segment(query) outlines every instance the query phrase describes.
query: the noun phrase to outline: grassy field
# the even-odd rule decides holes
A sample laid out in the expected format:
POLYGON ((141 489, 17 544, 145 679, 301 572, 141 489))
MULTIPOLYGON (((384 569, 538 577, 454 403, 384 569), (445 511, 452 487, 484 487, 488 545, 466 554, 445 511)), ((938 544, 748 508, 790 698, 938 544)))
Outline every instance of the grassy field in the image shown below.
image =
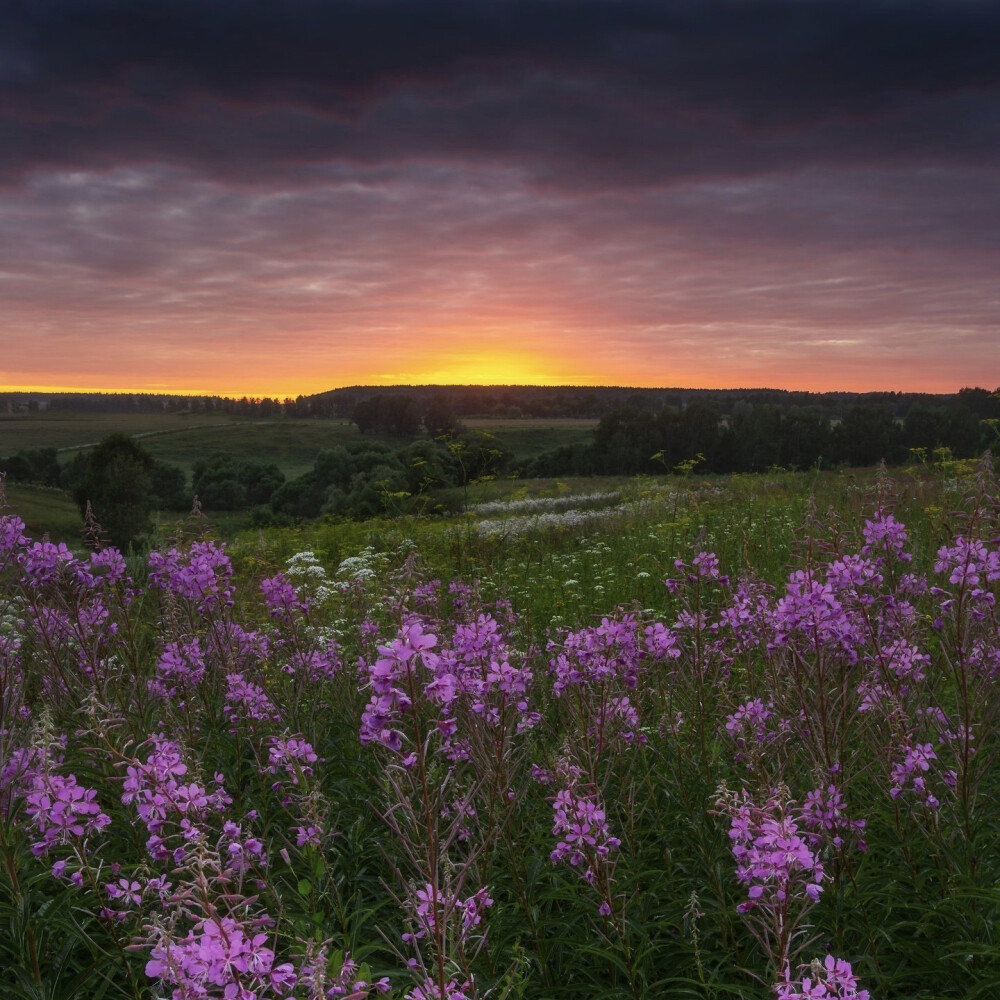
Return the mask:
MULTIPOLYGON (((77 450, 94 444, 113 432, 135 436, 156 458, 181 467, 189 473, 195 461, 219 453, 240 456, 258 462, 275 464, 291 479, 310 469, 319 451, 352 442, 375 440, 397 447, 406 442, 397 438, 373 434, 363 439, 354 424, 345 419, 302 420, 286 418, 263 420, 199 414, 47 414, 0 414, 0 456, 12 455, 19 451, 53 447, 60 451, 60 460, 69 460, 77 450)), ((472 418, 465 423, 469 431, 489 433, 519 461, 564 445, 586 442, 597 422, 593 420, 472 418)))
MULTIPOLYGON (((57 448, 60 462, 68 462, 79 450, 93 445, 111 433, 131 434, 157 459, 182 468, 189 477, 194 463, 221 454, 277 466, 289 480, 310 470, 321 450, 362 441, 378 441, 398 448, 404 441, 381 435, 362 437, 354 424, 345 419, 302 420, 281 418, 262 420, 196 414, 74 414, 49 412, 32 414, 0 414, 0 458, 23 450, 57 448)), ((546 450, 588 440, 595 420, 475 418, 467 422, 468 431, 489 433, 520 461, 546 450)), ((55 540, 78 545, 81 529, 79 514, 70 497, 57 491, 8 484, 8 498, 13 510, 23 517, 35 535, 47 534, 55 540)), ((507 480, 471 488, 470 499, 483 500, 518 492, 544 493, 569 489, 555 481, 531 481, 511 485, 507 480)), ((246 525, 248 513, 209 512, 220 530, 228 536, 246 525)), ((177 516, 168 512, 154 516, 160 532, 172 531, 177 516)))
POLYGON ((592 432, 599 422, 595 419, 543 418, 508 419, 483 417, 464 420, 467 429, 474 432, 481 431, 492 435, 519 460, 530 459, 544 452, 561 447, 588 443, 592 437, 592 432))
POLYGON ((17 514, 24 520, 28 533, 35 539, 47 535, 54 541, 66 543, 71 546, 79 546, 82 542, 82 520, 77 506, 66 493, 60 490, 29 485, 7 484, 5 490, 8 512, 17 514))
POLYGON ((319 451, 361 439, 357 428, 347 420, 288 420, 283 418, 275 420, 244 421, 143 438, 142 443, 156 458, 179 466, 189 472, 196 461, 218 454, 237 456, 260 463, 277 465, 288 478, 296 478, 311 469, 319 451))
POLYGON ((288 477, 298 476, 312 467, 317 453, 321 450, 359 439, 357 428, 347 420, 328 419, 324 420, 253 420, 219 416, 164 414, 117 415, 113 414, 46 414, 0 416, 0 455, 13 454, 22 449, 56 447, 62 460, 68 460, 80 449, 95 444, 110 433, 123 433, 135 437, 156 458, 181 467, 189 474, 193 463, 217 453, 240 456, 259 462, 277 464, 288 477))
POLYGON ((671 572, 671 559, 695 548, 712 549, 732 572, 752 572, 777 586, 800 551, 808 521, 859 524, 861 515, 883 498, 892 502, 901 519, 915 528, 915 554, 926 566, 940 542, 954 529, 954 512, 947 506, 949 495, 956 501, 962 482, 898 470, 891 480, 882 481, 873 469, 854 473, 792 473, 728 477, 606 477, 492 481, 470 489, 468 514, 448 519, 407 518, 362 522, 314 523, 295 528, 255 530, 233 535, 231 551, 237 564, 276 569, 297 551, 313 550, 326 565, 334 565, 367 547, 387 555, 417 549, 426 572, 443 578, 453 574, 477 579, 490 599, 509 599, 540 627, 606 611, 609 603, 659 609, 665 600, 662 579, 671 572), (526 501, 540 502, 542 515, 549 500, 569 506, 549 517, 527 516, 517 507, 526 501), (592 509, 574 499, 609 493, 615 495, 592 509), (476 505, 505 503, 512 507, 508 512, 479 514, 476 505), (588 515, 580 522, 571 512, 578 509, 588 515))
POLYGON ((189 432, 195 428, 213 428, 231 424, 233 418, 192 414, 136 414, 43 412, 27 414, 0 414, 0 455, 7 456, 18 451, 52 447, 70 454, 77 448, 95 444, 108 434, 119 433, 141 436, 178 432, 189 432))
POLYGON ((1000 773, 999 507, 996 480, 921 470, 488 484, 463 515, 227 532, 225 551, 205 539, 206 524, 189 524, 179 550, 127 562, 135 585, 119 585, 125 567, 99 556, 89 567, 54 553, 26 554, 8 530, 0 532, 1 675, 0 894, 0 956, 12 997, 141 1000, 153 996, 261 997, 377 996, 370 984, 386 976, 395 999, 548 1000, 855 998, 938 1000, 996 996, 1000 975, 1000 773))

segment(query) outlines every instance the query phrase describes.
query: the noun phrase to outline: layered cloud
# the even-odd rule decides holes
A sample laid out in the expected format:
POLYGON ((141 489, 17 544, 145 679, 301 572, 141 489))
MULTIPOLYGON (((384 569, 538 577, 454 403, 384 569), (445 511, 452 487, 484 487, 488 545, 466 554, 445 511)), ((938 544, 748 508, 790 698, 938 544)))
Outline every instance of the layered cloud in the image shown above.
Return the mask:
POLYGON ((338 4, 33 0, 4 5, 0 30, 0 298, 4 303, 5 385, 139 386, 285 393, 361 381, 531 381, 951 389, 1000 371, 997 284, 1000 227, 1000 4, 826 0, 458 2, 379 0, 338 4))

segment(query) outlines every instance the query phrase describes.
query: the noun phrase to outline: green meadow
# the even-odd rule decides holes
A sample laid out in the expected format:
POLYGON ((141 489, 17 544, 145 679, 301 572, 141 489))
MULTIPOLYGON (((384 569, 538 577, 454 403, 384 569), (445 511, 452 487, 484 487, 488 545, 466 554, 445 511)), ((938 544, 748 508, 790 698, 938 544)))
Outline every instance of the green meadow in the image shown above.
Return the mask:
POLYGON ((891 501, 900 518, 913 528, 917 553, 925 562, 954 526, 953 503, 967 480, 912 468, 881 478, 875 469, 849 473, 791 473, 722 477, 672 476, 632 478, 594 477, 583 479, 497 480, 470 488, 467 513, 452 517, 309 522, 295 527, 246 530, 230 535, 230 552, 237 566, 277 568, 298 551, 313 551, 325 565, 334 565, 366 548, 398 560, 411 550, 419 553, 422 571, 433 576, 475 578, 489 596, 507 598, 543 627, 606 611, 610 603, 653 610, 664 605, 663 579, 673 571, 672 558, 695 547, 713 550, 732 572, 748 572, 778 586, 801 549, 807 523, 857 524, 861 514, 881 501, 891 501), (479 513, 483 504, 507 506, 507 511, 479 513), (615 496, 588 509, 587 497, 615 496), (520 508, 527 500, 539 509, 526 515, 520 508), (554 501, 562 507, 545 516, 554 501))
MULTIPOLYGON (((1000 980, 1000 832, 996 592, 1000 575, 995 478, 980 466, 704 477, 692 474, 622 479, 495 481, 472 485, 462 514, 248 528, 206 514, 162 520, 156 549, 123 561, 27 545, 8 516, 3 521, 4 768, 0 780, 0 955, 18 1000, 371 997, 560 1000, 643 1000, 647 997, 936 1000, 993 996, 1000 980)), ((67 515, 56 492, 11 487, 8 499, 33 534, 67 515)))
MULTIPOLYGON (((375 433, 362 436, 353 422, 341 418, 303 419, 286 418, 258 419, 188 413, 130 414, 45 412, 25 414, 0 414, 0 457, 42 448, 56 448, 62 465, 111 434, 120 433, 134 437, 155 459, 180 467, 189 479, 195 462, 220 455, 278 467, 290 481, 311 469, 320 451, 363 441, 400 447, 399 439, 375 433)), ((596 421, 587 418, 510 419, 482 417, 465 421, 468 431, 489 435, 516 460, 527 460, 543 452, 589 440, 596 421)), ((8 500, 38 535, 48 533, 54 540, 77 543, 81 527, 79 514, 70 497, 55 491, 7 483, 8 500)), ((228 535, 249 520, 245 513, 209 512, 219 528, 228 535)), ((549 483, 481 486, 486 495, 504 495, 518 489, 548 490, 549 483)), ((176 514, 162 512, 155 517, 162 529, 176 522, 176 514)))

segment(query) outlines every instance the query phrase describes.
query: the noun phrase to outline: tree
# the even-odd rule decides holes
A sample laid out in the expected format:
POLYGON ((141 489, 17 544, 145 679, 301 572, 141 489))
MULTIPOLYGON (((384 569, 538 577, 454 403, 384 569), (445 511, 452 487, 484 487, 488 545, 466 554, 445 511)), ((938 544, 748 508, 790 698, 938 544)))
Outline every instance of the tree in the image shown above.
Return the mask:
POLYGON ((411 437, 416 435, 420 429, 421 413, 416 401, 408 396, 398 393, 373 395, 357 403, 353 409, 351 418, 363 435, 371 430, 402 437, 411 437))
POLYGON ((424 413, 423 422, 428 435, 433 439, 448 438, 457 434, 464 430, 453 407, 443 395, 435 395, 429 403, 424 413))
POLYGON ((152 483, 154 464, 152 456, 129 436, 120 433, 107 436, 91 451, 84 456, 79 469, 81 476, 72 492, 83 517, 89 500, 95 516, 113 544, 124 550, 138 548, 151 528, 150 514, 155 504, 152 483))
POLYGON ((10 480, 15 482, 34 483, 47 486, 58 486, 62 471, 57 459, 57 453, 55 447, 31 450, 21 450, 15 455, 0 461, 0 467, 4 468, 10 480))
POLYGON ((847 409, 841 422, 833 431, 833 447, 836 459, 854 467, 872 466, 883 460, 891 464, 905 457, 905 451, 902 445, 902 430, 897 424, 891 407, 882 405, 858 405, 847 409))
POLYGON ((150 477, 152 491, 160 507, 174 511, 184 511, 191 508, 191 497, 186 487, 186 477, 182 468, 157 460, 154 464, 150 477))
POLYGON ((272 496, 285 481, 285 476, 275 464, 266 465, 222 453, 218 453, 195 462, 192 471, 192 487, 195 494, 204 506, 209 509, 234 510, 270 502, 272 496))

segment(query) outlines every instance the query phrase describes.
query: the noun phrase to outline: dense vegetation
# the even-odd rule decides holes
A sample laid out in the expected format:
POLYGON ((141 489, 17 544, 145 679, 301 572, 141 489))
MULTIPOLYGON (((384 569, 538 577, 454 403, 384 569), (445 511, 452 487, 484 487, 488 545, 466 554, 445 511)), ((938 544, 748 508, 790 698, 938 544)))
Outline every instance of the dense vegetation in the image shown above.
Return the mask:
POLYGON ((200 524, 148 556, 125 560, 111 547, 82 552, 28 539, 15 515, 0 517, 0 924, 6 996, 26 998, 250 998, 392 995, 418 1000, 434 997, 837 997, 924 998, 995 996, 999 982, 1000 781, 998 777, 1000 498, 990 462, 861 479, 819 473, 708 481, 692 477, 640 482, 627 491, 500 499, 456 519, 321 523, 253 532, 223 547, 200 524))
POLYGON ((815 410, 833 422, 854 406, 890 408, 895 419, 901 422, 914 407, 935 410, 960 407, 981 418, 1000 416, 989 389, 967 387, 951 394, 892 392, 837 392, 817 393, 760 388, 716 389, 544 386, 433 386, 349 387, 297 398, 191 396, 133 393, 0 393, 0 413, 51 411, 83 413, 223 415, 267 420, 279 416, 295 418, 372 418, 378 423, 386 412, 394 411, 404 428, 411 425, 410 410, 419 424, 430 413, 450 413, 459 419, 475 416, 510 418, 599 418, 621 409, 682 410, 695 403, 708 407, 725 417, 743 408, 775 407, 781 410, 815 410))
POLYGON ((875 466, 878 462, 934 465, 975 457, 1000 443, 1000 394, 967 388, 950 397, 933 397, 885 393, 866 395, 710 391, 456 387, 398 388, 391 390, 339 390, 304 402, 128 396, 57 398, 49 402, 84 407, 85 420, 9 415, 1 426, 13 432, 30 425, 38 442, 0 459, 10 483, 62 488, 74 496, 83 517, 88 500, 114 542, 127 548, 150 536, 150 513, 189 510, 194 497, 211 511, 241 511, 258 527, 320 517, 361 519, 405 513, 449 513, 466 501, 469 486, 485 479, 654 474, 695 469, 699 474, 875 466), (601 414, 599 421, 552 416, 537 421, 522 414, 532 411, 601 414), (467 414, 477 406, 500 414, 487 429, 467 414), (302 409, 317 413, 348 411, 351 418, 302 419, 302 409), (127 446, 119 436, 127 425, 137 439, 127 446), (102 404, 113 410, 104 420, 90 411, 102 404), (106 433, 120 408, 118 436, 106 433))

